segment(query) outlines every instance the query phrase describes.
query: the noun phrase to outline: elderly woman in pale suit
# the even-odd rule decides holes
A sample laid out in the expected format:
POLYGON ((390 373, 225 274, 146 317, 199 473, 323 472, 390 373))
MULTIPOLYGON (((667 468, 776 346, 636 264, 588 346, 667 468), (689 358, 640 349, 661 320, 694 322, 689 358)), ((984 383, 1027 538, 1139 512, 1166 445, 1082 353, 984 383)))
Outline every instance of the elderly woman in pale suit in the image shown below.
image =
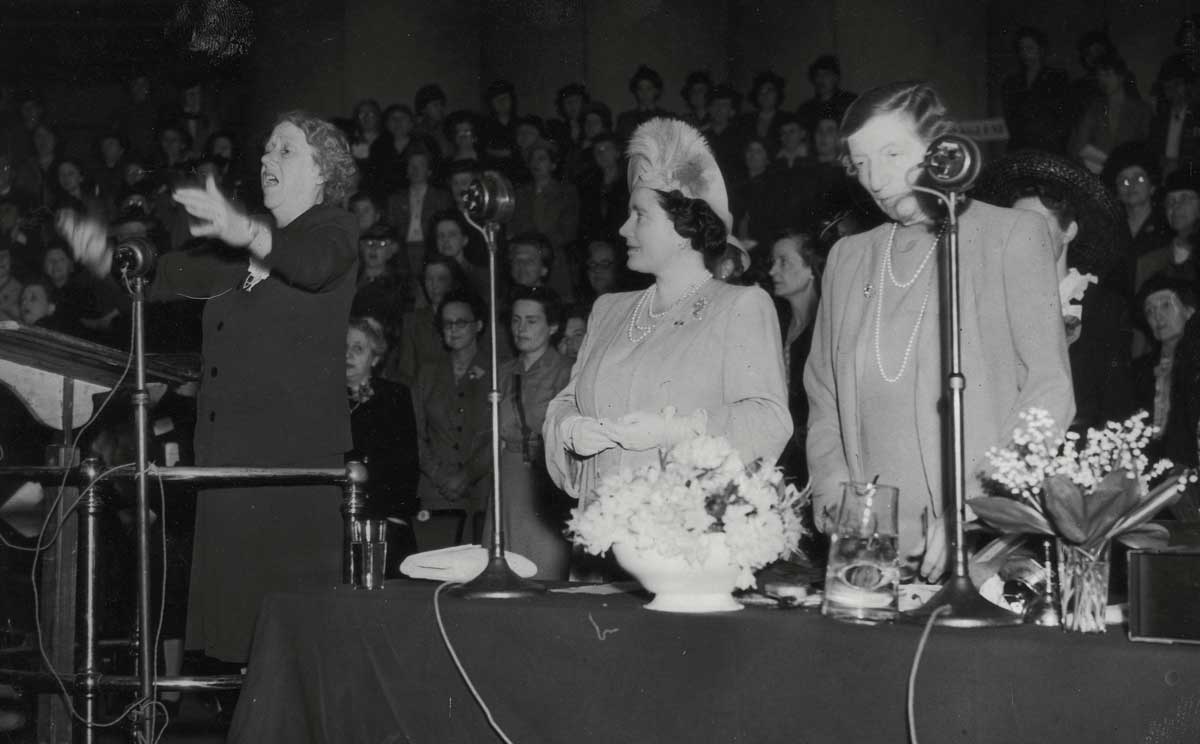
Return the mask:
POLYGON ((572 496, 587 500, 600 477, 657 462, 661 450, 700 434, 725 436, 747 462, 760 458, 773 465, 792 434, 777 317, 769 296, 757 287, 732 286, 714 279, 705 267, 705 256, 723 252, 731 219, 724 182, 709 149, 698 132, 685 123, 658 118, 641 125, 634 134, 629 149, 630 215, 620 231, 629 246, 629 268, 654 275, 655 282, 644 291, 602 295, 596 302, 569 385, 549 404, 544 429, 548 470, 555 482, 572 496))
MULTIPOLYGON (((842 481, 874 479, 900 488, 899 548, 929 580, 942 575, 945 565, 942 402, 946 371, 942 364, 936 253, 943 231, 935 209, 913 190, 928 144, 953 126, 937 93, 925 83, 892 83, 865 93, 848 109, 841 126, 846 159, 860 181, 889 220, 871 231, 842 239, 834 246, 828 260, 804 382, 810 405, 807 450, 817 528, 827 531, 840 500, 842 481)), ((1050 236, 1041 215, 971 201, 959 220, 962 354, 965 380, 965 436, 968 491, 978 488, 976 475, 988 447, 1007 444, 1023 410, 1036 406, 1046 410, 1064 429, 1074 417, 1073 393, 1050 236)))

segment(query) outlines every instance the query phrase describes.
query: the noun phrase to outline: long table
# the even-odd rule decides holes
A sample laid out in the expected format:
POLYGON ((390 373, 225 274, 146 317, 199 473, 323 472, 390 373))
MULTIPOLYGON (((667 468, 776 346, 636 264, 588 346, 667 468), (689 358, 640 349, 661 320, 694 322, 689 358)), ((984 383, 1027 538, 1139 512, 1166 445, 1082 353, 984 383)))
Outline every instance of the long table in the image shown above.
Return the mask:
MULTIPOLYGON (((440 596, 444 625, 468 673, 505 733, 517 744, 834 742, 857 744, 906 742, 906 681, 922 628, 902 625, 871 627, 840 623, 813 611, 752 608, 728 614, 684 616, 642 610, 646 596, 556 594, 525 600, 465 600, 440 596)), ((238 743, 486 744, 498 741, 448 655, 435 621, 432 584, 400 581, 374 592, 338 587, 319 592, 269 595, 263 602, 246 679, 228 741, 238 743)), ((961 630, 934 627, 922 658, 916 693, 916 730, 921 744, 1040 742, 1200 743, 1200 647, 1130 643, 1118 626, 1102 636, 1082 636, 1033 627, 961 630)))

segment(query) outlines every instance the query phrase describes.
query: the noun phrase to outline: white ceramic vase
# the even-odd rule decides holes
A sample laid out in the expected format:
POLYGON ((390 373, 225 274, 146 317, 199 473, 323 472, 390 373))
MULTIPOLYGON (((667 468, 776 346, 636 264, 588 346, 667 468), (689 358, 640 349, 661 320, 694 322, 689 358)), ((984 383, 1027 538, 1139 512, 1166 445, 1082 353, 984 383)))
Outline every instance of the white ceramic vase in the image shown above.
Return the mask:
POLYGON ((742 606, 732 595, 739 573, 738 567, 733 564, 723 534, 713 534, 703 536, 710 544, 708 559, 700 564, 693 564, 679 556, 667 557, 656 551, 639 551, 629 544, 619 542, 613 544, 613 552, 619 564, 635 578, 648 591, 656 596, 644 608, 658 611, 688 613, 727 612, 741 610, 742 606))

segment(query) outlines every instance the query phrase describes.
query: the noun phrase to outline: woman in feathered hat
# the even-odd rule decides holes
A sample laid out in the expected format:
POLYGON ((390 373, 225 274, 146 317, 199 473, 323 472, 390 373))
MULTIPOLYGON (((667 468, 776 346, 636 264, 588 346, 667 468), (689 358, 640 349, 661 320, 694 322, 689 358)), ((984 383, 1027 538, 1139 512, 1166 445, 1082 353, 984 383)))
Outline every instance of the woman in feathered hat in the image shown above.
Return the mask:
POLYGON ((758 287, 738 287, 713 279, 705 260, 725 253, 731 219, 724 182, 712 154, 698 131, 681 121, 656 118, 638 127, 629 145, 630 215, 619 232, 629 245, 628 268, 654 276, 654 283, 644 291, 602 295, 596 302, 569 384, 549 405, 544 430, 548 470, 557 484, 575 498, 588 499, 599 477, 657 462, 660 450, 701 434, 726 436, 747 462, 760 457, 774 465, 791 433, 777 316, 769 296, 758 287))
MULTIPOLYGON (((875 229, 839 240, 829 255, 804 382, 810 404, 807 449, 817 527, 828 530, 845 481, 878 481, 900 488, 899 551, 914 560, 920 575, 933 580, 943 573, 946 559, 942 400, 945 383, 939 318, 938 247, 942 234, 937 211, 914 191, 928 145, 954 125, 935 89, 922 82, 892 83, 864 93, 846 110, 841 133, 846 163, 889 220, 875 229)), ((1046 410, 1065 429, 1075 413, 1053 253, 1045 220, 1034 213, 998 208, 973 199, 959 219, 962 356, 965 381, 965 436, 968 491, 979 486, 975 474, 988 447, 1008 442, 1023 410, 1035 406, 1046 410)))

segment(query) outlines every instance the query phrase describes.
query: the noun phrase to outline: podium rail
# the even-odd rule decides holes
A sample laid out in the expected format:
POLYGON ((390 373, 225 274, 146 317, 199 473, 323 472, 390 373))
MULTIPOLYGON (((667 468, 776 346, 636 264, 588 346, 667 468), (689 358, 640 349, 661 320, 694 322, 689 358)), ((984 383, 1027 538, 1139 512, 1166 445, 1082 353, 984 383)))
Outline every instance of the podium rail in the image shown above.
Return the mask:
MULTIPOLYGON (((154 698, 161 691, 198 691, 231 690, 241 688, 241 676, 160 676, 144 655, 153 653, 154 639, 146 621, 138 622, 138 642, 129 644, 138 656, 138 675, 105 675, 99 671, 98 650, 108 644, 97 637, 97 613, 100 517, 109 498, 111 484, 120 480, 134 480, 140 475, 134 465, 104 471, 99 459, 89 458, 76 467, 0 467, 0 477, 19 478, 55 487, 72 486, 82 489, 76 503, 64 506, 63 513, 73 511, 78 522, 78 538, 76 584, 76 631, 73 672, 25 670, 0 666, 0 681, 24 688, 56 692, 66 689, 74 698, 78 719, 71 721, 72 741, 94 744, 99 691, 106 689, 129 691, 154 698)), ((162 482, 214 487, 286 486, 293 485, 341 487, 343 494, 340 506, 343 528, 342 583, 351 583, 350 545, 352 524, 361 518, 366 505, 367 468, 361 463, 352 462, 341 468, 191 467, 147 467, 144 477, 162 482)), ((139 560, 138 618, 150 617, 149 563, 139 560)), ((14 653, 37 653, 38 648, 21 649, 14 653)), ((138 740, 139 721, 134 720, 134 739, 138 740)), ((0 664, 14 654, 0 652, 0 664)))

